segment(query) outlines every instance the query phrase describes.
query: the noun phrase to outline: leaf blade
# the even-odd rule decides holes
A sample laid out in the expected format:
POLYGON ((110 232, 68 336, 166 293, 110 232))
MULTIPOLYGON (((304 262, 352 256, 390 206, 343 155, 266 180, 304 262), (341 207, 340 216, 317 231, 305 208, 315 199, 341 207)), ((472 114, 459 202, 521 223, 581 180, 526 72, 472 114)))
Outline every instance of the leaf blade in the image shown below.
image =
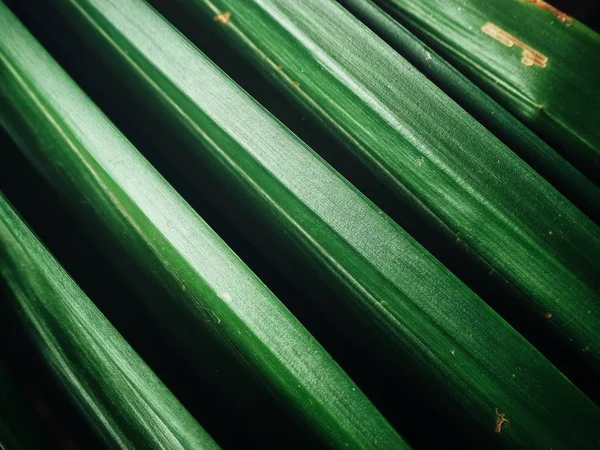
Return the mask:
POLYGON ((590 181, 560 155, 457 70, 370 0, 338 0, 338 2, 374 31, 411 63, 495 135, 554 186, 589 217, 597 223, 600 219, 600 189, 590 181))
POLYGON ((600 36, 576 20, 562 20, 553 12, 539 7, 538 3, 518 0, 504 0, 483 5, 473 1, 431 2, 413 2, 409 0, 378 0, 377 2, 451 61, 467 75, 558 150, 593 181, 600 175, 600 134, 597 129, 599 117, 595 105, 600 97, 600 90, 596 81, 600 36), (508 40, 516 39, 548 58, 546 68, 522 64, 524 48, 508 48, 496 39, 485 34, 483 30, 487 22, 509 35, 508 40))
POLYGON ((420 246, 310 150, 242 92, 176 32, 140 3, 78 2, 76 9, 68 6, 61 10, 67 22, 122 74, 129 88, 145 100, 139 103, 168 124, 148 131, 158 138, 162 133, 181 138, 182 150, 171 153, 194 182, 200 182, 202 175, 212 172, 222 182, 209 192, 229 191, 238 203, 221 202, 233 217, 240 203, 263 224, 263 240, 280 246, 301 263, 301 267, 334 286, 341 298, 334 305, 351 309, 351 325, 366 323, 371 335, 374 352, 382 352, 390 357, 389 368, 395 376, 406 370, 401 357, 409 359, 428 383, 441 386, 451 398, 445 406, 438 398, 436 405, 445 409, 447 419, 458 417, 479 425, 486 436, 524 445, 572 441, 572 427, 579 427, 582 442, 596 439, 592 426, 577 421, 565 426, 562 410, 582 410, 580 417, 593 418, 598 410, 542 356, 420 246), (496 405, 513 423, 498 436, 495 432, 496 405), (142 31, 150 29, 161 45, 152 45, 142 31), (507 381, 506 367, 514 368, 518 382, 507 381), (506 347, 512 351, 497 351, 506 347))
MULTIPOLYGON (((1 18, 8 26, 3 28, 0 46, 4 68, 14 65, 13 70, 2 70, 2 81, 7 88, 0 120, 30 160, 71 204, 81 220, 87 214, 94 220, 87 222, 101 242, 133 266, 139 266, 145 277, 131 277, 131 282, 148 295, 146 304, 180 341, 192 358, 202 356, 203 336, 198 328, 206 330, 220 346, 220 352, 243 362, 274 395, 274 400, 286 407, 316 436, 327 445, 347 445, 357 448, 373 445, 404 448, 403 441, 348 377, 305 329, 115 128, 4 8, 1 18), (151 279, 157 279, 171 294, 165 298, 153 298, 146 284, 151 279)), ((205 362, 201 359, 195 363, 201 368, 205 362)))
POLYGON ((346 149, 398 199, 407 199, 426 215, 444 241, 445 246, 455 251, 463 245, 481 259, 478 275, 487 276, 491 269, 520 294, 521 307, 530 308, 536 318, 552 315, 543 325, 569 346, 596 371, 600 368, 600 341, 594 332, 600 325, 600 308, 597 309, 600 244, 600 229, 521 160, 396 53, 340 7, 331 2, 312 2, 293 5, 285 1, 269 0, 253 3, 230 0, 209 1, 191 0, 182 2, 189 16, 220 33, 245 58, 258 67, 274 86, 284 92, 333 135, 344 143, 346 149), (214 23, 213 15, 225 11, 232 13, 228 25, 214 23))
POLYGON ((0 194, 0 224, 2 275, 11 293, 13 307, 17 310, 37 349, 55 377, 107 445, 122 448, 141 446, 148 448, 179 448, 188 447, 219 449, 217 445, 146 365, 80 289, 18 216, 4 197, 0 194))

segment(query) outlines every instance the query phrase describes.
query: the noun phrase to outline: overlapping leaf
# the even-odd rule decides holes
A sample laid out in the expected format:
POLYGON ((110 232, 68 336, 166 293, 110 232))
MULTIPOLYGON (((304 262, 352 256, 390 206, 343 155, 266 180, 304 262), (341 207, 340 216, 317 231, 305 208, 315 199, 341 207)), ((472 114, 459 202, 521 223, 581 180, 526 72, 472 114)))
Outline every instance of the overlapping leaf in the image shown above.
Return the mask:
POLYGON ((239 54, 252 62, 280 89, 286 92, 313 117, 344 143, 350 155, 354 156, 399 198, 408 199, 426 214, 441 236, 449 236, 445 245, 463 244, 481 258, 479 276, 486 276, 491 270, 521 295, 519 300, 539 318, 551 317, 543 323, 596 370, 600 370, 600 244, 600 229, 508 148, 361 23, 333 1, 309 0, 294 3, 284 0, 263 0, 252 2, 237 0, 182 0, 179 6, 202 27, 214 27, 239 54))
POLYGON ((600 220, 600 189, 530 130, 456 69, 370 0, 337 0, 386 41, 397 51, 489 130, 549 181, 580 209, 598 224, 600 220))
POLYGON ((600 35, 543 0, 501 0, 490 2, 482 2, 475 0, 426 1, 416 0, 374 0, 453 63, 508 109, 593 179, 600 178, 600 110, 596 107, 600 100, 600 84, 597 79, 600 66, 600 35))
MULTIPOLYGON (((74 33, 109 64, 141 101, 127 106, 140 128, 152 114, 159 119, 144 129, 160 142, 172 142, 163 149, 199 186, 208 175, 213 184, 204 195, 228 199, 218 204, 247 233, 255 224, 269 255, 298 274, 311 273, 336 295, 321 300, 337 313, 329 319, 341 326, 361 333, 355 337, 372 343, 372 351, 386 360, 387 370, 400 379, 405 369, 420 374, 422 383, 408 388, 441 393, 433 402, 451 420, 478 425, 480 432, 500 441, 527 446, 584 446, 597 440, 594 422, 600 418, 598 409, 524 339, 409 236, 238 87, 144 2, 80 0, 55 4, 74 33)), ((381 81, 376 72, 385 74, 397 57, 362 27, 348 23, 350 16, 333 4, 269 3, 273 8, 261 9, 265 2, 238 3, 235 9, 217 11, 220 23, 237 31, 243 22, 269 34, 272 42, 289 45, 289 67, 283 66, 291 90, 304 90, 293 83, 302 75, 296 56, 306 63, 322 57, 318 70, 332 74, 332 55, 315 47, 310 52, 298 44, 307 42, 308 28, 300 30, 292 47, 279 23, 294 31, 311 18, 312 29, 341 34, 329 45, 350 45, 344 36, 348 29, 359 33, 360 42, 384 53, 362 76, 381 81), (262 26, 264 17, 270 20, 269 26, 262 26)), ((433 90, 423 103, 441 102, 438 110, 457 121, 458 131, 465 126, 486 144, 485 151, 501 159, 500 167, 509 166, 535 187, 532 197, 538 202, 547 196, 565 202, 554 190, 463 112, 407 66, 393 67, 407 81, 433 90)), ((393 115, 371 96, 372 103, 347 102, 343 113, 332 107, 337 114, 363 114, 364 122, 354 124, 361 132, 390 146, 409 130, 395 120, 393 115), (378 104, 394 127, 368 106, 378 104)), ((434 190, 456 185, 456 179, 438 172, 442 157, 423 147, 406 146, 392 149, 432 158, 413 165, 411 172, 434 190)), ((370 94, 359 86, 330 79, 319 88, 333 101, 334 94, 370 94)), ((499 218, 492 213, 477 220, 497 239, 499 230, 485 221, 499 218)), ((569 204, 562 207, 583 225, 584 232, 592 226, 569 204)), ((446 193, 445 202, 467 215, 470 211, 446 193)), ((229 322, 216 310, 221 326, 229 322)), ((479 160, 476 173, 487 170, 479 160)), ((505 228, 513 229, 513 221, 504 221, 505 228)), ((338 65, 338 76, 349 75, 338 65)), ((314 72, 304 65, 307 79, 314 72)), ((465 182, 458 187, 473 192, 465 182)), ((466 173, 472 163, 459 167, 466 173)), ((422 121, 424 113, 412 110, 422 121)))
MULTIPOLYGON (((144 306, 156 314, 159 324, 168 334, 178 338, 180 346, 201 371, 214 372, 219 359, 233 360, 236 366, 216 375, 231 384, 226 389, 235 391, 237 386, 263 386, 270 397, 262 398, 261 415, 274 402, 297 419, 310 437, 328 446, 354 448, 403 448, 405 444, 375 408, 307 331, 179 196, 87 98, 3 5, 0 9, 0 81, 3 87, 0 121, 30 160, 71 205, 82 223, 97 238, 101 248, 125 270, 129 282, 138 288, 144 306)), ((92 332, 110 333, 97 317, 78 317, 88 311, 72 310, 66 305, 64 314, 76 314, 67 321, 61 316, 66 333, 81 333, 73 339, 86 339, 87 350, 71 364, 94 373, 93 354, 114 351, 118 360, 135 362, 133 355, 92 332), (105 343, 111 348, 102 350, 105 343)), ((151 401, 150 395, 164 395, 154 380, 139 387, 140 380, 128 380, 127 386, 138 393, 139 402, 129 404, 118 389, 109 389, 101 375, 114 372, 114 367, 99 367, 99 392, 115 407, 131 413, 139 412, 139 426, 151 436, 164 430, 158 422, 152 425, 151 414, 172 414, 162 405, 141 409, 140 401, 151 401)), ((52 267, 40 289, 55 283, 62 289, 63 282, 54 279, 52 267)), ((45 338, 61 330, 55 322, 39 331, 45 338)), ((22 282, 18 286, 28 294, 39 285, 22 282)), ((64 363, 65 375, 73 368, 70 364, 64 363)), ((241 405, 244 401, 242 390, 236 401, 241 405)), ((184 432, 189 424, 171 430, 184 432)), ((135 426, 124 420, 123 427, 135 426)))
MULTIPOLYGON (((0 194, 0 252, 1 274, 9 289, 13 302, 37 348, 55 376, 108 446, 115 448, 198 448, 215 449, 219 448, 172 394, 151 371, 37 239, 0 194)), ((8 25, 4 11, 0 11, 3 25, 8 25)))

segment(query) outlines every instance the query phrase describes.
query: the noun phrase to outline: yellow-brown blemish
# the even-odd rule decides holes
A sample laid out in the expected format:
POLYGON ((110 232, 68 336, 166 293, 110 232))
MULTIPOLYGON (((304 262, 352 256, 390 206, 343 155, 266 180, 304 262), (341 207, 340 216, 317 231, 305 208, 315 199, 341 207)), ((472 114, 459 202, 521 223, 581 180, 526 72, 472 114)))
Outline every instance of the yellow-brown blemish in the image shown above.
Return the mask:
POLYGON ((544 314, 544 316, 546 319, 550 319, 552 316, 552 314, 548 312, 544 314))
POLYGON ((279 65, 276 69, 281 72, 282 70, 283 72, 283 66, 279 65))
POLYGON ((219 14, 214 17, 214 21, 218 22, 225 25, 229 23, 231 17, 231 13, 228 11, 221 14, 219 14))
POLYGON ((296 81, 292 82, 292 83, 294 87, 298 88, 300 87, 300 83, 296 81))
POLYGON ((500 413, 497 408, 495 408, 495 412, 497 417, 495 427, 495 432, 497 433, 501 433, 502 429, 502 425, 505 423, 509 423, 509 422, 508 418, 507 420, 504 413, 500 413))
POLYGON ((535 50, 489 21, 488 22, 482 26, 482 32, 510 48, 516 46, 522 49, 522 56, 521 63, 528 67, 535 65, 541 68, 545 68, 549 58, 535 50))
POLYGON ((561 22, 565 22, 568 26, 572 23, 573 19, 572 17, 553 6, 543 0, 524 0, 525 2, 532 3, 538 7, 542 9, 550 12, 556 16, 561 22))

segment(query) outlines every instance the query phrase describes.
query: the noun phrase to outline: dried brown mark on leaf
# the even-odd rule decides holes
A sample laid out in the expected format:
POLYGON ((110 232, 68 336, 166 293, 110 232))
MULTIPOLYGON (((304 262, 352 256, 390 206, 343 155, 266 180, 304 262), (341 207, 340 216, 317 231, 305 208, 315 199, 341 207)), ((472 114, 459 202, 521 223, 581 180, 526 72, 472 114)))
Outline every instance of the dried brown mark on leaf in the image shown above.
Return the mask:
POLYGON ((231 17, 231 13, 228 11, 217 15, 214 17, 214 21, 218 22, 225 25, 229 23, 231 17))
POLYGON ((294 87, 298 88, 300 87, 300 83, 296 81, 292 82, 292 83, 294 87))
POLYGON ((497 417, 496 419, 495 428, 495 432, 497 433, 501 433, 503 424, 505 423, 509 423, 509 420, 506 418, 504 413, 500 413, 497 408, 495 408, 495 412, 497 417))
POLYGON ((522 49, 522 56, 521 63, 528 67, 535 65, 541 68, 545 68, 549 58, 527 45, 510 34, 491 22, 486 22, 482 28, 482 32, 510 48, 516 46, 522 49))
POLYGON ((548 312, 544 314, 544 316, 546 319, 550 319, 552 316, 553 315, 549 312, 548 312))
POLYGON ((561 22, 565 22, 568 26, 572 23, 573 19, 572 17, 553 6, 543 0, 524 0, 525 2, 532 3, 538 7, 542 9, 550 12, 556 16, 561 22))
POLYGON ((281 71, 279 72, 283 71, 283 66, 280 65, 276 67, 277 71, 281 71))

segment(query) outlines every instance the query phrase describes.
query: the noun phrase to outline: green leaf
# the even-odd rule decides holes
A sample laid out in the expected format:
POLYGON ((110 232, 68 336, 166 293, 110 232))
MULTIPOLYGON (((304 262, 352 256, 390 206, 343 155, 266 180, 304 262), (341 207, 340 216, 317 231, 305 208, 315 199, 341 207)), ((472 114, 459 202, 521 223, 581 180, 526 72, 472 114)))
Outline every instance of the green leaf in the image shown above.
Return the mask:
POLYGON ((600 35, 543 1, 521 0, 500 0, 485 2, 474 0, 374 0, 447 59, 568 159, 593 180, 600 179, 600 110, 597 106, 600 102, 600 84, 597 79, 600 66, 600 35), (540 61, 533 63, 528 55, 535 55, 540 61))
POLYGON ((468 112, 552 184, 581 210, 596 222, 600 224, 600 189, 517 119, 457 70, 370 0, 336 0, 368 26, 468 112))
MULTIPOLYGON (((353 155, 399 199, 407 199, 422 211, 448 246, 473 251, 480 259, 479 276, 484 277, 491 271, 520 294, 514 306, 526 309, 600 374, 600 229, 517 156, 392 49, 335 2, 316 0, 293 2, 282 0, 245 1, 239 0, 179 0, 183 14, 196 20, 198 28, 213 27, 244 57, 260 68, 276 88, 281 89, 346 145, 349 156, 353 155), (226 24, 215 22, 214 17, 225 12, 230 14, 226 24)), ((185 92, 198 89, 191 86, 179 88, 185 92)), ((191 78, 175 81, 191 85, 191 78)), ((142 59, 155 57, 148 50, 142 59)), ((150 71, 139 61, 139 70, 150 71)), ((155 60, 153 65, 168 70, 155 60)))
MULTIPOLYGON (((191 448, 214 449, 219 448, 209 436, 141 359, 80 289, 0 194, 0 254, 1 274, 8 287, 12 301, 41 356, 66 392, 110 448, 191 448)), ((3 26, 9 25, 5 19, 6 10, 0 9, 1 22, 3 26)))
MULTIPOLYGON (((314 437, 327 445, 338 448, 404 448, 405 444, 381 415, 325 351, 280 302, 178 195, 77 87, 6 8, 0 4, 0 81, 4 89, 0 101, 0 122, 37 168, 73 207, 83 226, 87 227, 110 257, 125 270, 130 282, 143 294, 143 304, 155 314, 161 327, 179 340, 180 346, 202 371, 213 371, 214 360, 203 357, 212 351, 219 357, 234 359, 251 374, 233 371, 231 390, 247 382, 246 377, 255 376, 285 411, 290 411, 314 437), (159 295, 153 295, 155 289, 161 289, 159 295)), ((107 399, 118 400, 117 391, 106 391, 107 399)), ((152 388, 146 384, 140 391, 140 395, 152 393, 152 388)), ((95 338, 89 351, 102 344, 102 339, 95 338)), ((71 319, 66 330, 73 332, 76 324, 71 319)), ((261 408, 267 409, 269 398, 262 398, 261 408)), ((268 434, 271 424, 263 423, 263 433, 268 434)), ((242 405, 244 397, 235 400, 242 405)))
MULTIPOLYGON (((484 433, 489 444, 519 445, 526 447, 595 445, 598 439, 599 410, 521 336, 408 235, 220 71, 216 66, 143 2, 81 0, 54 4, 79 41, 88 42, 90 51, 102 57, 136 95, 137 103, 124 103, 136 125, 152 136, 198 187, 208 178, 207 195, 240 224, 239 231, 251 233, 254 226, 266 253, 290 275, 300 277, 310 273, 336 294, 329 297, 315 296, 316 303, 334 313, 328 318, 370 346, 370 350, 384 359, 390 375, 402 381, 404 372, 417 373, 421 380, 405 388, 425 393, 432 408, 445 412, 446 419, 458 422, 473 435, 484 433)), ((330 33, 358 32, 357 42, 385 49, 365 28, 347 22, 352 18, 333 4, 285 2, 295 14, 285 14, 276 7, 265 11, 259 6, 268 2, 238 2, 225 26, 237 31, 241 25, 262 30, 274 42, 291 45, 275 22, 261 23, 274 15, 291 28, 308 17, 318 25, 303 28, 302 39, 312 29, 330 33)), ((367 114, 366 104, 349 104, 347 112, 366 111, 360 128, 367 135, 375 118, 379 138, 385 137, 382 117, 367 114)), ((502 149, 502 161, 524 171, 526 166, 492 138, 490 149, 502 149)), ((290 63, 301 57, 310 59, 298 40, 289 55, 290 63)), ((538 185, 558 197, 539 176, 525 172, 538 185)), ((409 81, 424 83, 414 71, 403 69, 409 81)), ((335 63, 322 51, 314 49, 326 62, 335 63)), ((105 84, 106 92, 117 90, 113 82, 105 84)), ((303 352, 307 351, 291 339, 288 343, 303 352)), ((351 42, 340 35, 330 42, 351 42)), ((65 37, 59 33, 52 36, 67 44, 65 37)), ((290 84, 303 72, 299 69, 290 80, 290 84)), ((332 88, 333 78, 320 88, 332 88)), ((315 72, 306 67, 306 77, 315 72)), ((51 167, 37 164, 49 173, 51 167)))

